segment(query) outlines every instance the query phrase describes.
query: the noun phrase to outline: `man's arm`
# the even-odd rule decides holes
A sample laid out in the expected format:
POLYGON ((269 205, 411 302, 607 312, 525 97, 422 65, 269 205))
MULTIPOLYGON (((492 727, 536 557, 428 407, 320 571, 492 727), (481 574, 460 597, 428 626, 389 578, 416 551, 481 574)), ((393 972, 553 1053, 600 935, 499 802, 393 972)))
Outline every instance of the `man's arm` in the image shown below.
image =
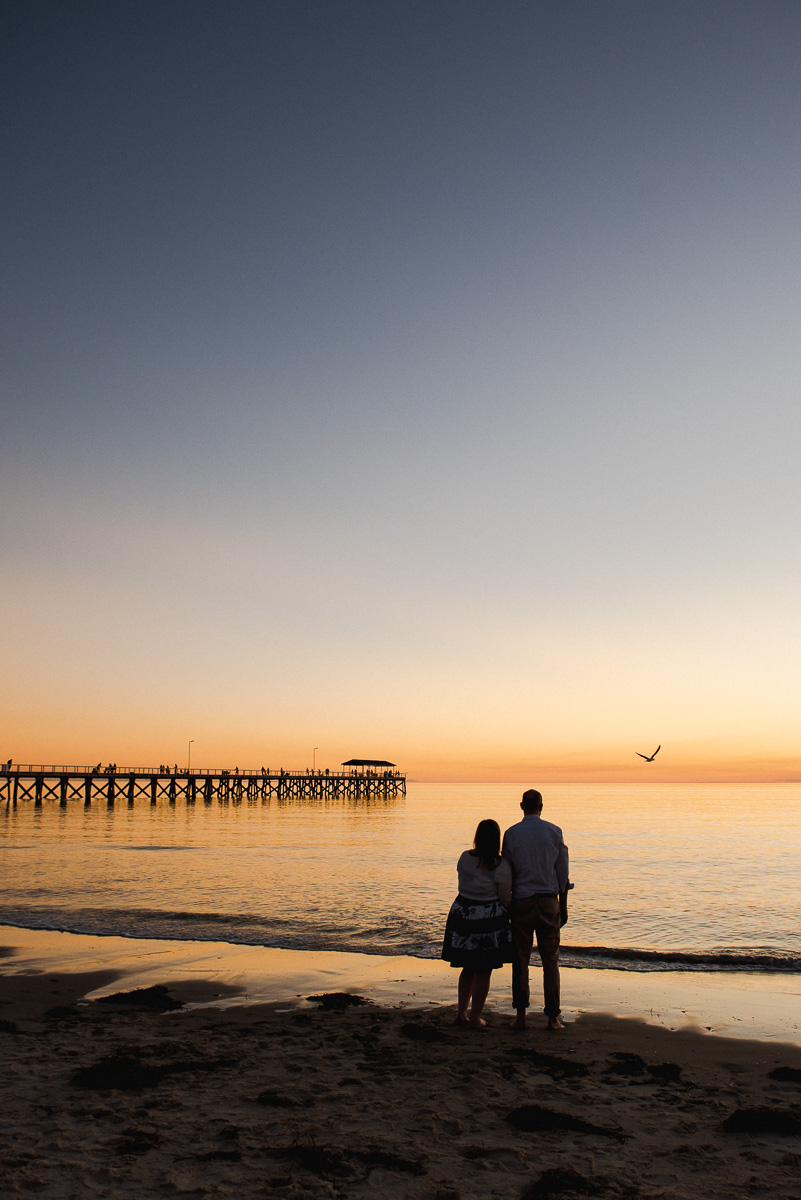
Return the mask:
POLYGON ((568 920, 568 893, 572 886, 569 881, 569 860, 568 849, 562 840, 555 867, 559 888, 560 926, 564 926, 568 920))

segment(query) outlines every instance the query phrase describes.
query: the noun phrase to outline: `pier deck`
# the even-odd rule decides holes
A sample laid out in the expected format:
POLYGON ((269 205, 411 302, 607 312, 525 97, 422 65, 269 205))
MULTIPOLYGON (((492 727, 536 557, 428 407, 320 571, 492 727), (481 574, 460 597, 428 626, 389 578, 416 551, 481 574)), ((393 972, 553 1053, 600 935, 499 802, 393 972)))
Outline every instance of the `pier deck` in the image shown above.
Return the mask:
POLYGON ((406 775, 395 770, 334 772, 245 770, 167 770, 155 768, 97 768, 77 766, 50 766, 29 764, 0 768, 0 802, 12 807, 26 801, 40 807, 46 800, 66 807, 72 802, 81 802, 85 808, 101 802, 112 808, 117 803, 125 803, 132 808, 137 800, 155 805, 162 799, 173 805, 179 800, 187 803, 250 803, 289 800, 362 800, 381 799, 406 795, 406 775))

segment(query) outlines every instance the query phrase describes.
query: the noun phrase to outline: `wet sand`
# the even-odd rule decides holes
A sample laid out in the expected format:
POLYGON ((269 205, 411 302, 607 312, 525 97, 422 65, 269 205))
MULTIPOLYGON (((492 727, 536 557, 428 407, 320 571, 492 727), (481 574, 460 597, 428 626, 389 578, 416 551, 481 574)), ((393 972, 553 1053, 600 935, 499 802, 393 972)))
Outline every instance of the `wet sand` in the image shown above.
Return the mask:
MULTIPOLYGON (((304 996, 320 991, 357 991, 384 1005, 443 1005, 453 1001, 457 973, 439 960, 241 946, 222 942, 172 941, 89 936, 0 926, 0 969, 21 973, 110 972, 90 994, 174 981, 195 982, 205 999, 219 1005, 272 1002, 301 1003, 304 996)), ((673 1030, 688 1026, 728 1036, 801 1043, 801 977, 789 975, 682 972, 644 972, 562 968, 563 1004, 568 1020, 590 1011, 637 1017, 673 1030)), ((495 972, 488 1003, 500 1014, 512 1013, 510 972, 495 972)), ((535 956, 532 965, 533 997, 540 979, 535 956)))

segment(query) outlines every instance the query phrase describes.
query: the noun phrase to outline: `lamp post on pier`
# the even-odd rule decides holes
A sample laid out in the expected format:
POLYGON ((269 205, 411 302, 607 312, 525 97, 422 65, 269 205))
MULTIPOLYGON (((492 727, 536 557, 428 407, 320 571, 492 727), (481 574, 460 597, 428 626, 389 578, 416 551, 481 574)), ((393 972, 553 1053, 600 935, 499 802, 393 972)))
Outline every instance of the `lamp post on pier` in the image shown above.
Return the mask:
POLYGON ((314 747, 313 754, 313 772, 316 767, 316 750, 320 747, 314 747))
POLYGON ((188 761, 187 772, 191 771, 191 746, 195 739, 191 739, 188 743, 188 761))

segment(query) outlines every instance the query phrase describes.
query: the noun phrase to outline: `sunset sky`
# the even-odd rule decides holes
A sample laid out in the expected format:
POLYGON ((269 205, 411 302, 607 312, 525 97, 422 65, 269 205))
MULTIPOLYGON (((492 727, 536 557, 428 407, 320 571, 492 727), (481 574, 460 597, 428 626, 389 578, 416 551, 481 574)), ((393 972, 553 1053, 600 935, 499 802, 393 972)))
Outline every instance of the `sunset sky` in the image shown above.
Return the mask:
POLYGON ((7 0, 2 9, 2 437, 3 678, 0 759, 50 763, 185 764, 189 738, 195 766, 296 767, 333 766, 354 754, 391 759, 417 779, 600 780, 801 779, 801 403, 801 7, 796 0, 64 0, 7 0), (663 744, 655 764, 636 758, 663 744))

